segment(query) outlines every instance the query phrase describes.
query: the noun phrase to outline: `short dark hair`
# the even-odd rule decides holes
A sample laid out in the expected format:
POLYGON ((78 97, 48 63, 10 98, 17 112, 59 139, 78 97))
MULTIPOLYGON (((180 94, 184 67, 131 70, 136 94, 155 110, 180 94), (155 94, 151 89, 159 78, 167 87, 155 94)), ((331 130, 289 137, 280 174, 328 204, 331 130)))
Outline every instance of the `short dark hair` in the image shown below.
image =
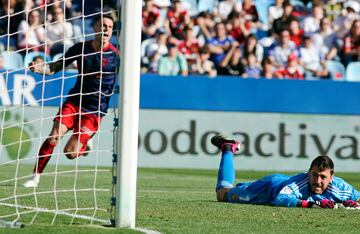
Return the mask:
POLYGON ((104 18, 107 18, 113 21, 114 25, 115 23, 115 21, 112 15, 110 14, 100 14, 95 17, 93 23, 94 21, 94 25, 100 20, 104 18))
POLYGON ((329 157, 325 155, 321 155, 317 157, 316 157, 312 162, 310 166, 309 171, 315 166, 317 166, 318 167, 320 171, 322 171, 326 169, 330 169, 331 175, 333 175, 334 171, 334 164, 330 157, 329 157))

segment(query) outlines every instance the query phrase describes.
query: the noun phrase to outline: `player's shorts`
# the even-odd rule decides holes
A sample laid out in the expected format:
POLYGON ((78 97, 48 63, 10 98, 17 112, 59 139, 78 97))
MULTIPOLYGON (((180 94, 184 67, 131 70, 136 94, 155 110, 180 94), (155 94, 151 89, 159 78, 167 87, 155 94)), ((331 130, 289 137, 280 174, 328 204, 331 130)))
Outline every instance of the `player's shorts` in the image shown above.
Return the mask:
POLYGON ((229 202, 236 203, 263 204, 269 204, 274 199, 281 184, 285 181, 289 179, 289 176, 280 174, 272 174, 274 175, 269 175, 262 178, 256 181, 243 183, 238 183, 235 188, 231 188, 227 194, 227 199, 229 202))
POLYGON ((52 121, 61 123, 66 126, 69 130, 73 130, 73 136, 77 137, 77 138, 82 145, 82 147, 79 153, 82 155, 87 147, 87 143, 96 132, 98 129, 102 119, 103 118, 92 113, 87 113, 80 110, 79 106, 67 101, 60 107, 56 117, 52 121))

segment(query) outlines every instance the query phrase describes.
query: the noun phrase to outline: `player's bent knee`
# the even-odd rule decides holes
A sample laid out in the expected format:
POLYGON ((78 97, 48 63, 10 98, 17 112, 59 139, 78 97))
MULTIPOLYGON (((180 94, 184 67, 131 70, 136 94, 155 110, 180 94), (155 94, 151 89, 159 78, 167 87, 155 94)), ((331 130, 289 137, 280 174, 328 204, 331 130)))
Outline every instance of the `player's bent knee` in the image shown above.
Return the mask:
POLYGON ((225 197, 227 196, 227 192, 231 189, 229 188, 223 188, 216 191, 216 193, 217 201, 222 202, 226 202, 229 200, 225 197))

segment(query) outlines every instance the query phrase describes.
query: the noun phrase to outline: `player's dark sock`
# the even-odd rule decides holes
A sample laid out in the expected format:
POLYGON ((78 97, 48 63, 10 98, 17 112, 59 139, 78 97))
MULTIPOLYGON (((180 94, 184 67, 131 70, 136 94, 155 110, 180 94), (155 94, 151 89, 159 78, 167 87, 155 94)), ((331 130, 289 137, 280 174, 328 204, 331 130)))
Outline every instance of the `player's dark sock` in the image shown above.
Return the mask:
POLYGON ((39 151, 39 155, 37 165, 35 163, 34 172, 35 173, 42 173, 51 157, 51 156, 56 145, 54 144, 50 144, 47 139, 42 145, 39 151))
POLYGON ((229 188, 233 187, 233 184, 235 180, 235 171, 233 159, 233 155, 232 151, 223 151, 222 154, 220 165, 218 172, 218 175, 216 189, 225 188, 229 188))

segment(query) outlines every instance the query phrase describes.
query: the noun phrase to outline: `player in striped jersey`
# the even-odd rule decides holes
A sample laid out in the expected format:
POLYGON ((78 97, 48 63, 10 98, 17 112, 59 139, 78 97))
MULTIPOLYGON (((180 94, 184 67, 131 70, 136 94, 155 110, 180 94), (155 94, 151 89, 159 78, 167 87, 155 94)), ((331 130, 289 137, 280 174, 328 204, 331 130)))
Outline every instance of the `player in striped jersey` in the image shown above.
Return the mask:
POLYGON ((234 188, 233 185, 235 178, 235 172, 233 160, 233 154, 239 150, 240 142, 217 135, 211 139, 212 144, 219 148, 222 152, 222 156, 218 173, 218 178, 216 187, 217 201, 236 203, 261 204, 265 204, 277 206, 292 207, 315 208, 315 207, 324 208, 335 208, 337 203, 341 203, 346 207, 359 207, 360 197, 360 192, 341 178, 334 176, 334 165, 332 160, 327 156, 319 156, 313 160, 310 166, 309 171, 292 176, 277 174, 268 175, 256 181, 251 182, 239 183, 234 188))

